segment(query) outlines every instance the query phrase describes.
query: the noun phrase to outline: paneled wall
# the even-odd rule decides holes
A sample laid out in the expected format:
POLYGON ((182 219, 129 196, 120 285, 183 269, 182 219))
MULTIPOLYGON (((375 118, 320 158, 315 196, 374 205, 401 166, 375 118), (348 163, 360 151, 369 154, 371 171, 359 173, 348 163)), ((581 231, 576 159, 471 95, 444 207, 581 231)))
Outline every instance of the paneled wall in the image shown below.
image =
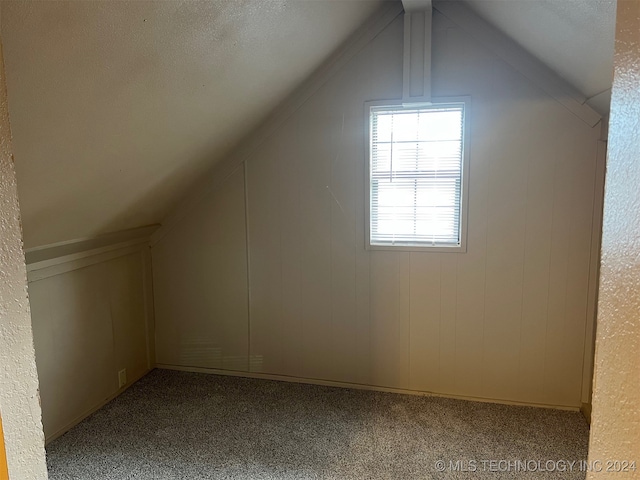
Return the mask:
POLYGON ((590 257, 595 193, 597 142, 601 128, 592 129, 437 12, 434 16, 432 82, 434 96, 471 95, 468 249, 467 253, 423 253, 368 251, 364 249, 365 100, 401 98, 403 31, 401 17, 393 22, 300 107, 226 182, 223 188, 212 192, 153 247, 158 364, 171 366, 217 368, 498 400, 572 407, 580 406, 587 317, 590 257))
POLYGON ((63 260, 55 259, 29 266, 29 293, 45 435, 49 441, 58 436, 119 392, 118 371, 126 369, 128 386, 150 370, 153 364, 153 335, 150 257, 148 246, 142 244, 88 256, 76 255, 63 260))
POLYGON ((156 315, 156 340, 157 354, 163 364, 186 365, 244 371, 248 370, 248 336, 249 326, 247 310, 247 269, 244 183, 243 170, 237 170, 219 190, 208 196, 178 228, 174 230, 153 248, 154 295, 156 315))

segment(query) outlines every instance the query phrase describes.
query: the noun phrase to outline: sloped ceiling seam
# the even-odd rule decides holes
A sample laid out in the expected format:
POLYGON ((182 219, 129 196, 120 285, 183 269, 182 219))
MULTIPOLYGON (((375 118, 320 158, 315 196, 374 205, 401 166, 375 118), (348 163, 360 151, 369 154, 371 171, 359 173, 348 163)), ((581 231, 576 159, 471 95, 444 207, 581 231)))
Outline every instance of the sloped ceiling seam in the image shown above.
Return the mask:
POLYGON ((192 189, 192 193, 184 198, 161 223, 161 227, 151 236, 151 246, 155 245, 167 234, 209 193, 214 190, 220 185, 251 155, 296 111, 349 61, 403 12, 402 4, 398 1, 385 6, 359 29, 326 61, 283 102, 280 106, 276 108, 258 128, 250 132, 239 145, 243 145, 226 158, 217 163, 201 183, 192 189))
POLYGON ((434 8, 451 20, 482 44, 489 50, 531 81, 592 128, 602 120, 602 116, 586 104, 587 99, 574 87, 564 80, 560 76, 515 42, 482 19, 468 8, 457 1, 445 0, 438 0, 433 3, 434 8))

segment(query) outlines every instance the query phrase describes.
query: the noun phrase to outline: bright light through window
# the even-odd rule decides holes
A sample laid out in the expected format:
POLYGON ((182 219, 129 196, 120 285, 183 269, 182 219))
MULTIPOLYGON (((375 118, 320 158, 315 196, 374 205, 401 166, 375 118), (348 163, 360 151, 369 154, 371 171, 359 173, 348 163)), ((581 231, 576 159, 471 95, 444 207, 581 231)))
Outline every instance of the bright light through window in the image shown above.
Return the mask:
POLYGON ((421 106, 376 106, 370 108, 369 208, 369 244, 375 246, 461 247, 461 239, 464 156, 464 103, 421 106))

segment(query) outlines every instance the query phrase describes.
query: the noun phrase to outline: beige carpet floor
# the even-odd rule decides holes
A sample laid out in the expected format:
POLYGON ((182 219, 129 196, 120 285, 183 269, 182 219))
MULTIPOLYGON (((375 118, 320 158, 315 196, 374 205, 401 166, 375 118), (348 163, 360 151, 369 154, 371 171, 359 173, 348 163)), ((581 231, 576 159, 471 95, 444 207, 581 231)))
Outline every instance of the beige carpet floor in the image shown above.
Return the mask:
POLYGON ((395 480, 424 479, 491 479, 514 478, 547 479, 583 479, 585 475, 579 462, 587 458, 588 426, 580 413, 346 389, 161 370, 155 370, 107 405, 47 447, 50 480, 199 479, 386 479, 395 480))

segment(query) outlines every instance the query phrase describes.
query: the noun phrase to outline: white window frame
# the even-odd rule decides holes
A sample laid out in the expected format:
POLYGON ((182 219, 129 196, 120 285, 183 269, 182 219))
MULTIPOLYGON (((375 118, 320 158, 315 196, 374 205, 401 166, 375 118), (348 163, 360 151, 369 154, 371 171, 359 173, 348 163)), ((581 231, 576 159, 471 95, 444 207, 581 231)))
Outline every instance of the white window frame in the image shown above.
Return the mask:
POLYGON ((469 126, 471 98, 467 96, 459 97, 442 97, 434 98, 428 103, 404 103, 400 100, 384 100, 365 102, 365 109, 366 150, 365 157, 365 215, 365 249, 370 250, 388 250, 397 251, 466 253, 467 249, 467 228, 469 169, 469 126), (371 157, 371 113, 372 107, 431 107, 460 105, 464 105, 463 131, 462 138, 462 162, 460 220, 460 244, 448 246, 444 245, 371 245, 371 173, 370 169, 371 157))

